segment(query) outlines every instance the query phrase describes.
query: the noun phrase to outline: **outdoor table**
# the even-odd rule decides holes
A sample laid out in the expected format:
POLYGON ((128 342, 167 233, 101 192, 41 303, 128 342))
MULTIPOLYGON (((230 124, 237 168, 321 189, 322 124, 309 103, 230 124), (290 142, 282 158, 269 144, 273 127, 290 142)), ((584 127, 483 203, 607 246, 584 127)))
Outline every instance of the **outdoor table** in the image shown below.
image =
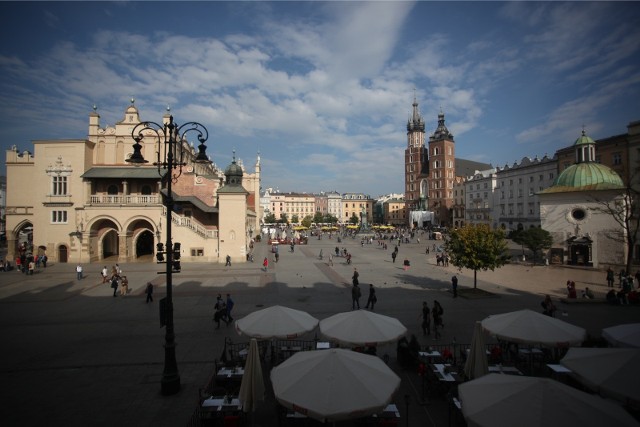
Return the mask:
POLYGON ((450 367, 452 365, 446 364, 433 364, 433 371, 438 379, 443 382, 457 382, 457 380, 452 373, 446 372, 446 368, 450 367))
POLYGON ((216 412, 234 412, 242 410, 242 405, 238 397, 234 397, 228 402, 225 401, 224 397, 213 397, 213 396, 205 400, 201 403, 203 408, 209 408, 209 410, 216 412))
POLYGON ((496 365, 490 365, 489 368, 489 372, 492 373, 497 373, 509 375, 523 375, 521 371, 515 367, 496 365))
POLYGON ((381 413, 372 415, 373 417, 386 418, 400 418, 400 413, 396 405, 394 404, 390 404, 385 407, 385 408, 381 413))
POLYGON ((428 361, 429 363, 430 359, 440 358, 441 357, 441 353, 436 350, 431 350, 433 351, 422 351, 418 353, 420 358, 426 359, 427 363, 428 361))
POLYGON ((572 371, 564 366, 560 364, 547 364, 547 365, 552 371, 556 373, 563 374, 571 373, 572 371))
POLYGON ((555 378, 555 379, 560 381, 563 382, 567 379, 566 376, 571 373, 572 373, 572 370, 560 364, 548 364, 546 365, 551 371, 551 377, 555 378))
POLYGON ((244 368, 240 367, 231 368, 223 367, 222 366, 216 374, 215 380, 217 385, 223 385, 231 383, 236 383, 241 381, 244 374, 244 368))

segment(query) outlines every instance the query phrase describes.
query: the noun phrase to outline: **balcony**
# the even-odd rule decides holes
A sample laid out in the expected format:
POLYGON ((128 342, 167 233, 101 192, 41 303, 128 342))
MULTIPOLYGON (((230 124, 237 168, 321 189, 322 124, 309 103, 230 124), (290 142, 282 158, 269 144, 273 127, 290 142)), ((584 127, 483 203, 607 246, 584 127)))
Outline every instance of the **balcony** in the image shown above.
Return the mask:
POLYGON ((160 205, 162 201, 160 196, 156 195, 91 195, 88 202, 88 205, 101 205, 120 206, 125 205, 129 206, 134 205, 160 205))

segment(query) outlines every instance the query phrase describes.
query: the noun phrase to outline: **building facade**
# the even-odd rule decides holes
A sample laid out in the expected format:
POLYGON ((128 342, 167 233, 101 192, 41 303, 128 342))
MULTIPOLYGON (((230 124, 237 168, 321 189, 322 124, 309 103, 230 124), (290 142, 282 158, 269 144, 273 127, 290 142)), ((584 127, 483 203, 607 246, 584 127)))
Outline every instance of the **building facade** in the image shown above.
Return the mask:
POLYGON ((343 215, 339 222, 345 223, 345 224, 350 222, 353 215, 358 218, 358 224, 372 224, 373 218, 373 206, 375 202, 370 196, 360 193, 344 193, 342 196, 342 211, 343 215))
POLYGON ((464 187, 464 193, 466 194, 465 211, 465 222, 469 224, 482 224, 490 226, 494 226, 492 215, 494 208, 494 200, 495 190, 497 183, 496 168, 482 171, 477 171, 474 175, 467 178, 464 187))
MULTIPOLYGON (((152 165, 163 141, 156 134, 146 133, 141 141, 141 154, 150 162, 143 166, 135 166, 127 162, 133 151, 132 131, 141 121, 133 100, 120 121, 111 127, 101 127, 99 115, 96 110, 89 114, 89 131, 86 139, 48 140, 33 141, 34 152, 21 151, 14 147, 6 152, 7 182, 7 227, 8 257, 12 259, 26 251, 46 255, 53 262, 72 262, 76 263, 99 262, 108 259, 114 262, 154 259, 155 244, 166 240, 166 211, 163 204, 165 172, 152 165), (32 230, 32 239, 28 243, 21 240, 26 230, 32 230)), ((173 186, 172 191, 175 207, 172 213, 173 239, 181 243, 181 260, 216 262, 228 255, 235 261, 245 262, 251 236, 258 228, 260 173, 260 160, 258 155, 254 174, 247 173, 241 163, 234 158, 232 165, 224 172, 214 164, 195 163, 196 151, 184 138, 177 143, 184 155, 185 164, 179 177, 176 170, 171 176, 173 186), (232 172, 234 191, 229 195, 220 190, 230 185, 229 176, 225 172, 232 172)), ((168 111, 162 119, 166 125, 172 119, 168 111)))
POLYGON ((495 210, 492 215, 493 221, 492 227, 500 227, 507 232, 534 227, 540 227, 541 223, 540 216, 540 204, 538 193, 550 187, 558 175, 557 168, 557 157, 550 158, 545 156, 541 159, 537 158, 531 159, 526 157, 510 166, 506 165, 502 168, 497 168, 497 182, 495 206, 495 210))
MULTIPOLYGON (((407 147, 405 151, 405 191, 404 196, 407 214, 413 210, 423 211, 427 209, 428 185, 427 180, 429 175, 428 164, 428 150, 425 144, 425 123, 423 118, 420 114, 417 101, 414 97, 412 114, 407 123, 407 147)), ((405 219, 405 223, 408 222, 408 215, 405 219)))
POLYGON ((465 187, 466 179, 460 176, 456 176, 454 180, 453 188, 454 198, 454 203, 452 207, 452 225, 454 228, 463 227, 465 224, 465 206, 466 202, 465 191, 465 187))
POLYGON ((435 131, 429 138, 429 174, 430 180, 429 189, 428 204, 429 210, 433 211, 436 224, 447 227, 451 224, 451 209, 453 205, 453 184, 456 176, 455 161, 455 147, 454 138, 445 125, 445 120, 443 112, 438 115, 438 125, 435 131))

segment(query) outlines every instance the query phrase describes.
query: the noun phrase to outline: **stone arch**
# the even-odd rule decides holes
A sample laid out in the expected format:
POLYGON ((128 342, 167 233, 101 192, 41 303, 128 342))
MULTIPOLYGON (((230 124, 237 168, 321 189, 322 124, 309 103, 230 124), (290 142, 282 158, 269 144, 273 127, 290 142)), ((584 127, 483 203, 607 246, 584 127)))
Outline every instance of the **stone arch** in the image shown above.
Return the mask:
POLYGON ((120 257, 120 235, 121 225, 114 218, 103 216, 93 220, 88 224, 90 253, 92 253, 92 261, 96 261, 111 257, 120 257))
MULTIPOLYGON (((152 220, 143 216, 137 216, 131 219, 124 227, 127 251, 129 258, 135 260, 146 257, 153 254, 155 245, 158 241, 159 231, 152 220)), ((148 259, 152 260, 153 256, 148 259)))
POLYGON ((24 220, 18 223, 12 232, 13 235, 8 239, 9 241, 13 240, 15 246, 14 249, 14 254, 18 255, 22 255, 28 253, 33 253, 33 223, 28 220, 24 220))

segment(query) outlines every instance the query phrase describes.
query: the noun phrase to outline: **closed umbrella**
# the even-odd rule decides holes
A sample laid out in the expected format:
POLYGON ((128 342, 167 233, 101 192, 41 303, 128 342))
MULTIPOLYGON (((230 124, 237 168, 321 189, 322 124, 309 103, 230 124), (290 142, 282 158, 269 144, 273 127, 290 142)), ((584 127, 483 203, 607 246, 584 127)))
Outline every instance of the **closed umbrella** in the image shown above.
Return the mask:
POLYGON ((281 306, 274 306, 256 311, 235 322, 236 331, 240 334, 244 334, 259 339, 270 339, 274 338, 283 339, 289 339, 294 338, 311 331, 318 325, 318 320, 305 312, 281 306))
POLYGON ((489 373, 486 351, 484 335, 482 328, 481 322, 477 321, 474 326, 474 331, 469 354, 465 363, 464 370, 466 377, 470 379, 475 379, 487 374, 489 373))
POLYGON ((622 426, 638 426, 638 422, 619 405, 595 395, 588 394, 549 378, 528 377, 494 374, 488 374, 478 379, 461 384, 458 389, 463 413, 469 427, 556 427, 579 426, 583 427, 622 426))
POLYGON ((615 346, 624 347, 640 348, 640 323, 633 323, 631 324, 623 324, 603 329, 602 336, 610 343, 615 346))
POLYGON ((271 371, 271 379, 275 396, 279 403, 288 408, 323 422, 362 417, 380 412, 388 405, 400 384, 400 378, 378 357, 343 349, 322 350, 298 352, 271 371))
POLYGON ((640 402, 640 387, 637 382, 640 377, 640 349, 616 348, 570 348, 560 363, 571 370, 574 377, 590 388, 607 396, 611 396, 626 402, 640 402))
POLYGON ((523 310, 490 316, 481 321, 483 329, 500 339, 512 342, 555 347, 581 344, 585 339, 587 333, 584 329, 563 321, 531 310, 523 310))
POLYGON ((252 337, 250 344, 239 394, 239 399, 242 404, 243 412, 255 412, 259 401, 263 401, 265 390, 263 375, 258 347, 256 339, 252 337))
POLYGON ((397 319, 372 312, 364 310, 357 310, 348 312, 339 313, 328 318, 322 320, 319 325, 321 334, 326 338, 347 345, 375 345, 388 343, 396 341, 407 333, 407 328, 397 319))

